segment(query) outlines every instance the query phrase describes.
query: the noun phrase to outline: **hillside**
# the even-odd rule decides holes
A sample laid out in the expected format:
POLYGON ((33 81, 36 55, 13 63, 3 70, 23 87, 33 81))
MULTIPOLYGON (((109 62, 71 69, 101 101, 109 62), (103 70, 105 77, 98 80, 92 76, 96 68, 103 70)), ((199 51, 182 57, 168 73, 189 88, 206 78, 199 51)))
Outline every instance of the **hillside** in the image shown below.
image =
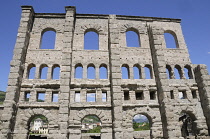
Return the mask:
POLYGON ((0 91, 0 104, 3 104, 3 102, 5 99, 6 92, 2 91, 0 91))

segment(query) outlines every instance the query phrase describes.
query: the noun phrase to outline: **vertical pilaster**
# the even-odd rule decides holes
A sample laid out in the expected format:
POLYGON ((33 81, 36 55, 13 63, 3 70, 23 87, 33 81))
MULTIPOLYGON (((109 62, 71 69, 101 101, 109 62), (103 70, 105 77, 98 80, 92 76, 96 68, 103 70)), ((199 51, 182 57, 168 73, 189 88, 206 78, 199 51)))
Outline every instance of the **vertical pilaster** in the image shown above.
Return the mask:
POLYGON ((71 73, 71 69, 72 63, 71 65, 72 59, 71 61, 72 51, 72 45, 73 37, 75 14, 75 7, 71 7, 70 6, 66 7, 66 13, 64 29, 64 34, 62 52, 62 59, 60 81, 61 81, 60 90, 61 91, 59 99, 59 106, 60 104, 59 113, 59 117, 58 121, 60 129, 60 139, 64 139, 68 138, 69 130, 68 132, 68 128, 69 122, 68 121, 70 110, 69 106, 70 96, 70 85, 71 73))
POLYGON ((25 57, 30 37, 30 33, 33 22, 33 18, 34 12, 33 8, 30 6, 22 6, 22 12, 19 29, 18 30, 17 38, 15 46, 13 58, 10 64, 11 68, 10 69, 10 73, 8 81, 8 85, 6 93, 6 98, 4 102, 4 108, 1 120, 3 122, 1 127, 2 127, 1 131, 0 136, 1 139, 8 139, 12 138, 12 134, 14 130, 15 123, 17 110, 18 109, 17 105, 18 99, 19 101, 20 87, 23 76, 23 73, 24 69, 23 69, 25 61, 25 57))
POLYGON ((121 66, 119 61, 120 61, 119 39, 119 30, 117 24, 116 15, 110 15, 109 18, 109 44, 110 62, 110 70, 111 80, 110 78, 111 86, 111 94, 112 106, 113 132, 113 139, 123 139, 122 124, 122 120, 123 116, 122 111, 122 98, 121 85, 120 87, 121 81, 121 73, 120 69, 121 66))

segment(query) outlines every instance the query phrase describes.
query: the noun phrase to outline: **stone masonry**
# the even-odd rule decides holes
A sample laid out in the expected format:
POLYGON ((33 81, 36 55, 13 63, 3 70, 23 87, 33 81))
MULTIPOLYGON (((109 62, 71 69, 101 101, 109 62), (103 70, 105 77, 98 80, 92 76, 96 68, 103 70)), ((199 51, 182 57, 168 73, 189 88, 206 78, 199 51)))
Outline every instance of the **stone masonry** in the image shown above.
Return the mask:
POLYGON ((37 115, 43 115, 49 120, 49 132, 47 136, 48 139, 78 139, 85 138, 83 133, 81 133, 81 122, 84 117, 88 115, 95 115, 101 120, 102 126, 100 137, 103 139, 116 139, 163 138, 168 139, 187 138, 183 133, 183 121, 181 117, 183 113, 190 115, 193 132, 188 138, 209 138, 210 128, 210 77, 205 65, 195 65, 191 63, 180 24, 181 19, 115 15, 85 14, 76 14, 76 8, 71 6, 65 7, 67 13, 35 13, 32 6, 22 6, 22 14, 12 61, 9 77, 6 98, 3 107, 0 108, 0 139, 27 139, 29 135, 29 128, 31 119, 37 115), (99 50, 84 50, 84 35, 90 31, 97 32, 99 39, 99 50), (132 123, 133 117, 138 114, 143 114, 149 119, 150 125, 150 130, 144 131, 134 131, 132 123), (50 30, 56 32, 56 40, 54 49, 41 49, 40 46, 43 34, 50 30), (126 31, 134 31, 139 37, 140 47, 127 47, 126 42, 126 31), (170 33, 174 38, 177 48, 167 48, 164 37, 164 33, 170 33), (94 67, 96 72, 96 79, 87 79, 87 68, 91 66, 94 67), (94 92, 96 95, 96 102, 86 102, 88 92, 94 92), (53 70, 56 66, 60 68, 60 79, 52 79, 53 70), (79 79, 75 78, 75 73, 78 66, 82 67, 83 78, 79 79), (48 67, 47 79, 40 79, 40 73, 43 67, 48 67), (107 70, 107 79, 100 79, 100 67, 105 67, 107 70), (45 102, 37 102, 37 95, 40 91, 45 94, 45 102), (122 67, 127 68, 129 77, 126 79, 122 79, 122 67), (140 79, 134 79, 134 72, 133 67, 138 67, 140 74, 140 79), (28 79, 31 67, 36 67, 34 79, 28 79), (145 79, 145 66, 150 70, 151 79, 145 79), (52 102, 53 93, 58 93, 59 102, 52 102), (80 102, 75 101, 75 97, 78 92, 80 93, 80 102), (174 69, 178 70, 180 79, 176 79, 174 69), (106 92, 106 102, 102 101, 102 93, 106 92), (139 100, 137 96, 138 91, 142 93, 143 97, 139 100), (30 93, 29 101, 25 101, 26 93, 30 93), (184 70, 187 69, 188 79, 184 70), (183 98, 178 98, 181 92, 183 98))

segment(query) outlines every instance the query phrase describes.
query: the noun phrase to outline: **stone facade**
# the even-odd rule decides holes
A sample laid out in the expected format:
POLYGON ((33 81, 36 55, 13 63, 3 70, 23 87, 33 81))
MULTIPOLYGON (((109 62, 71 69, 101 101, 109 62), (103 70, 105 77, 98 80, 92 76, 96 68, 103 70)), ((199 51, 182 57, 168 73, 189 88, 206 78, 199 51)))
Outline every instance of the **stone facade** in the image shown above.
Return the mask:
POLYGON ((76 14, 76 7, 66 7, 66 13, 62 14, 54 13, 35 13, 31 6, 22 6, 22 15, 18 32, 13 58, 10 64, 11 66, 6 97, 4 104, 0 112, 0 139, 27 139, 29 132, 29 124, 32 118, 37 115, 43 115, 49 120, 49 134, 46 136, 50 139, 72 139, 89 138, 81 133, 81 122, 84 117, 88 115, 95 115, 101 120, 102 126, 100 135, 102 139, 164 138, 176 139, 177 138, 184 138, 182 134, 182 122, 180 119, 181 113, 187 113, 192 118, 195 128, 194 135, 189 138, 208 138, 210 130, 210 78, 205 65, 195 65, 191 63, 180 25, 181 19, 132 16, 112 15, 76 14), (93 31, 97 33, 99 37, 99 50, 84 50, 84 34, 89 31, 93 31), (150 120, 150 130, 146 131, 134 131, 132 123, 133 117, 138 114, 143 114, 150 120), (50 30, 56 31, 56 40, 54 49, 40 49, 40 41, 44 32, 50 30), (137 33, 139 37, 141 47, 126 47, 126 31, 133 31, 137 33), (167 48, 164 37, 164 33, 170 33, 175 39, 177 48, 173 49, 167 48), (96 75, 96 79, 87 79, 87 68, 90 66, 95 67, 96 75), (75 69, 79 64, 83 69, 83 79, 75 79, 75 69), (99 72, 101 66, 107 68, 108 79, 100 79, 99 72), (60 79, 55 80, 51 77, 54 67, 60 67, 60 79), (87 92, 95 92, 96 96, 96 102, 86 102, 87 92), (134 65, 141 70, 141 79, 134 79, 133 72, 134 65), (47 79, 40 79, 40 72, 42 67, 48 67, 47 79), (122 79, 121 67, 126 67, 129 72, 129 79, 122 79), (31 67, 36 67, 35 79, 28 79, 28 75, 31 67), (45 93, 45 102, 37 102, 37 92, 45 93), (151 79, 146 79, 144 67, 148 67, 151 75, 151 79), (59 102, 52 102, 53 92, 57 92, 59 97, 59 102), (180 79, 175 79, 174 72, 174 67, 178 70, 180 75, 180 79), (80 93, 80 102, 75 102, 75 92, 80 93), (136 92, 142 92, 144 96, 143 99, 137 99, 136 92), (26 91, 30 93, 29 101, 24 100, 26 91), (188 70, 189 79, 185 78, 184 67, 188 70), (106 92, 106 102, 102 101, 102 92, 106 92), (183 99, 178 98, 179 93, 183 93, 183 99), (169 73, 170 79, 167 78, 167 69, 169 73), (129 97, 125 99, 127 91, 129 97))

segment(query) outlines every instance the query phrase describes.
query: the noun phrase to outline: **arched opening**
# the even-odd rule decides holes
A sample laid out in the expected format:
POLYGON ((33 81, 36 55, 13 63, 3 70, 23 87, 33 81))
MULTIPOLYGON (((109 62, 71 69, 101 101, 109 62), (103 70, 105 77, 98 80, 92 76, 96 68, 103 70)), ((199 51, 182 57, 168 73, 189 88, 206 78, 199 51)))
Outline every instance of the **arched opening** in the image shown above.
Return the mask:
POLYGON ((130 77, 129 66, 127 64, 123 64, 121 68, 122 75, 122 79, 130 79, 130 77))
POLYGON ((29 130, 29 135, 28 135, 29 137, 27 138, 32 139, 47 139, 47 135, 49 131, 48 128, 49 123, 47 118, 45 116, 41 115, 36 115, 34 116, 30 119, 28 124, 29 130))
MULTIPOLYGON (((93 115, 88 115, 84 117, 81 122, 82 122, 82 126, 81 131, 83 133, 101 133, 101 130, 102 124, 100 120, 97 116, 93 115)), ((98 134, 95 134, 95 137, 97 137, 96 135, 98 134)), ((99 135, 98 135, 99 137, 101 136, 99 135)))
POLYGON ((75 66, 75 78, 82 79, 83 77, 83 68, 82 64, 78 64, 76 65, 75 66))
POLYGON ((41 49, 54 49, 55 46, 56 32, 54 29, 50 28, 51 29, 47 29, 43 30, 42 35, 40 46, 41 49))
POLYGON ((166 46, 166 48, 179 48, 178 43, 177 37, 175 33, 172 31, 169 30, 165 31, 164 35, 166 46))
POLYGON ((42 79, 47 79, 48 67, 46 64, 42 64, 40 67, 39 78, 42 79))
POLYGON ((138 114, 134 116, 133 119, 133 127, 134 131, 135 131, 150 130, 151 126, 151 124, 147 116, 143 114, 138 114))
POLYGON ((190 113, 183 112, 180 114, 179 121, 180 122, 182 122, 181 127, 181 129, 182 137, 195 136, 196 136, 197 132, 197 124, 195 122, 196 119, 194 115, 190 113))
POLYGON ((84 37, 84 49, 87 50, 99 50, 99 36, 97 32, 93 29, 89 29, 85 32, 84 37))
POLYGON ((182 79, 182 74, 181 67, 179 65, 175 65, 174 71, 175 79, 182 79))
POLYGON ((138 65, 134 65, 133 69, 134 79, 141 79, 141 73, 140 66, 138 65))
POLYGON ((171 66, 167 65, 166 66, 166 71, 167 77, 168 79, 172 79, 172 75, 173 77, 172 72, 171 66))
POLYGON ((35 79, 35 76, 36 68, 35 64, 29 64, 28 67, 27 74, 27 78, 30 79, 35 79))
POLYGON ((186 79, 193 79, 193 75, 191 67, 188 65, 187 64, 184 68, 184 71, 186 79))
POLYGON ((107 66, 104 64, 103 63, 100 67, 99 71, 100 75, 100 79, 108 79, 108 77, 107 66))
POLYGON ((95 74, 95 66, 93 64, 89 64, 87 68, 87 78, 90 79, 95 79, 96 75, 95 74))
POLYGON ((153 78, 152 75, 152 67, 149 65, 145 65, 144 69, 145 73, 145 79, 152 79, 153 78))
POLYGON ((54 65, 52 68, 52 77, 50 78, 55 79, 59 79, 60 77, 60 66, 58 65, 54 65))
POLYGON ((127 29, 126 34, 126 41, 127 47, 140 47, 140 41, 139 34, 137 30, 133 28, 129 28, 131 29, 127 29))

